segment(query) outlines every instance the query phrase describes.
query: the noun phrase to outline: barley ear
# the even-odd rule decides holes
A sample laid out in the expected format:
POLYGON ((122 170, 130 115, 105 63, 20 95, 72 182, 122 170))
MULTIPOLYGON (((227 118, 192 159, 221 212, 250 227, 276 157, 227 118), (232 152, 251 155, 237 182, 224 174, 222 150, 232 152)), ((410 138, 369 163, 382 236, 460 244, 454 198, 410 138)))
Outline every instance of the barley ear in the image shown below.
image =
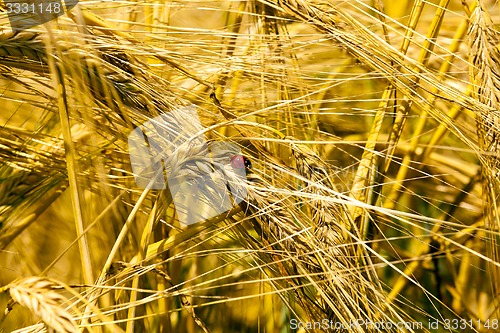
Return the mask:
MULTIPOLYGON (((476 125, 481 153, 480 157, 482 169, 482 174, 484 205, 484 213, 487 218, 488 227, 493 230, 498 230, 500 226, 499 206, 500 202, 497 194, 500 189, 500 150, 499 146, 500 132, 500 52, 498 48, 500 40, 500 34, 493 27, 493 23, 489 15, 484 8, 479 0, 470 17, 469 41, 470 77, 474 87, 475 98, 488 107, 476 112, 476 125)), ((491 237, 490 255, 498 262, 500 255, 496 236, 491 237)), ((496 266, 491 266, 497 281, 500 277, 500 269, 496 266)))
POLYGON ((30 277, 14 281, 14 282, 0 289, 0 291, 4 291, 8 290, 13 300, 30 311, 41 319, 49 329, 51 329, 58 333, 74 333, 78 332, 77 326, 70 312, 64 308, 64 304, 67 303, 67 299, 55 290, 63 288, 50 279, 39 277, 30 277))

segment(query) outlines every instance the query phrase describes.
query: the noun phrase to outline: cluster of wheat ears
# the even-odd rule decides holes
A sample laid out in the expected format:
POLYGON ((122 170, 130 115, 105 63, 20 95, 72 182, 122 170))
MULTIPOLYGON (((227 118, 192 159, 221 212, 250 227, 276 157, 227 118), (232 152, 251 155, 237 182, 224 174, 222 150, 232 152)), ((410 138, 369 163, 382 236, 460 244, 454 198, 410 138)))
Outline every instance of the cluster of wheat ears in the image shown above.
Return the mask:
POLYGON ((500 326, 500 268, 499 237, 500 35, 493 22, 500 22, 494 1, 364 1, 310 0, 180 1, 85 1, 50 22, 22 31, 12 29, 4 2, 0 6, 0 287, 0 306, 6 311, 0 318, 0 332, 350 332, 495 332, 500 326), (221 190, 237 189, 230 209, 188 225, 183 224, 175 196, 170 190, 137 185, 127 139, 137 127, 160 116, 165 121, 157 135, 164 137, 166 157, 159 157, 173 172, 168 182, 192 184, 208 171, 212 176, 199 196, 200 207, 221 205, 221 190), (249 160, 244 175, 228 161, 235 156, 249 160), (238 150, 208 151, 219 143, 230 143, 238 150))

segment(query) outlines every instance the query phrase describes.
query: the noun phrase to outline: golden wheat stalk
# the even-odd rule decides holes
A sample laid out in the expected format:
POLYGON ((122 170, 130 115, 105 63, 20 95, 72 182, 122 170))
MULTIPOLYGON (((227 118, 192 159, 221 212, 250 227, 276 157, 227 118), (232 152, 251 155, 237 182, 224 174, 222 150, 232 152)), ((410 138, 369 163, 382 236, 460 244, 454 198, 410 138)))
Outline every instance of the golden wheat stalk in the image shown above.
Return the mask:
POLYGON ((23 279, 17 280, 4 287, 0 288, 0 292, 8 290, 13 300, 28 309, 42 320, 48 328, 53 330, 58 333, 76 333, 78 330, 75 320, 71 314, 63 305, 69 301, 57 291, 63 288, 50 279, 39 277, 30 277, 23 279))
POLYGON ((46 325, 42 324, 35 324, 24 328, 12 331, 12 333, 47 333, 48 331, 46 325))
POLYGON ((160 277, 172 287, 178 294, 181 301, 181 305, 189 314, 193 319, 196 324, 206 333, 209 333, 210 331, 207 326, 204 322, 196 313, 194 308, 186 295, 180 291, 180 288, 173 283, 171 278, 169 275, 159 268, 154 266, 146 267, 139 265, 132 265, 128 263, 120 261, 112 263, 111 269, 108 273, 116 274, 113 278, 118 278, 121 276, 118 274, 134 274, 134 272, 142 272, 150 270, 154 273, 160 277))

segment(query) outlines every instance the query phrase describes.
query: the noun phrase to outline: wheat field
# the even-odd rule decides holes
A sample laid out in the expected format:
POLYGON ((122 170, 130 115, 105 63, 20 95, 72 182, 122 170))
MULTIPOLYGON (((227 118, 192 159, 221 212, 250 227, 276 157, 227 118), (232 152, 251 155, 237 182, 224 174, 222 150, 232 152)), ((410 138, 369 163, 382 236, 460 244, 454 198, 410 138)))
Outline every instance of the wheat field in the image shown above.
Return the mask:
POLYGON ((0 3, 0 309, 0 332, 495 332, 500 331, 500 215, 500 145, 500 11, 496 1, 280 0, 230 1, 96 1, 81 1, 60 17, 17 31, 7 3, 0 3))

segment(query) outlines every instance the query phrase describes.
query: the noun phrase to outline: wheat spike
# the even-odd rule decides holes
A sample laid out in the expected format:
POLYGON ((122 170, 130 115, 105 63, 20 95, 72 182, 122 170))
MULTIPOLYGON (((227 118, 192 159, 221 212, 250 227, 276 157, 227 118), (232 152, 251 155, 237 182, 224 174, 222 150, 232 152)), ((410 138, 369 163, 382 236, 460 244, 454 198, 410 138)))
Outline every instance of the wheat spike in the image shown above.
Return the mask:
POLYGON ((492 179, 497 179, 500 174, 500 162, 498 144, 500 136, 500 52, 498 48, 500 34, 493 27, 493 23, 489 15, 483 8, 480 1, 472 13, 469 34, 469 49, 471 64, 470 70, 471 74, 471 80, 475 83, 476 93, 476 97, 480 101, 492 109, 478 113, 476 118, 478 129, 481 147, 484 151, 484 160, 487 166, 484 172, 491 172, 492 179))
MULTIPOLYGON (((470 17, 469 41, 470 75, 475 88, 475 96, 478 100, 489 108, 476 113, 476 124, 481 152, 480 158, 482 165, 481 171, 483 184, 484 210, 489 226, 492 230, 498 230, 500 226, 499 206, 500 202, 498 195, 500 188, 500 106, 500 52, 498 48, 500 40, 500 35, 493 27, 493 22, 479 0, 470 17)), ((498 261, 500 254, 496 237, 492 235, 490 250, 492 257, 498 261)), ((497 266, 492 268, 497 280, 500 279, 500 270, 497 266)), ((494 284, 493 288, 498 292, 498 286, 494 284)))
POLYGON ((331 238, 330 242, 333 244, 339 244, 346 240, 346 231, 351 228, 350 216, 347 212, 347 208, 340 204, 333 204, 330 200, 322 200, 331 196, 336 191, 336 187, 331 178, 333 173, 331 166, 320 158, 316 153, 306 146, 302 144, 295 143, 293 138, 288 138, 290 141, 290 146, 298 174, 308 180, 304 191, 316 195, 311 201, 312 207, 314 208, 313 219, 315 222, 315 234, 321 237, 331 238))
MULTIPOLYGON (((79 73, 80 82, 73 82, 77 84, 85 83, 86 87, 80 87, 90 91, 97 105, 105 105, 113 110, 123 118, 131 121, 136 126, 140 125, 146 117, 152 117, 171 109, 172 98, 168 98, 168 90, 165 84, 148 75, 148 67, 139 61, 132 55, 127 53, 124 48, 115 46, 118 41, 113 37, 91 34, 84 36, 85 47, 71 41, 74 33, 56 31, 58 53, 47 55, 44 33, 27 30, 20 32, 11 32, 0 34, 0 63, 6 66, 43 73, 47 73, 48 69, 47 56, 56 56, 57 66, 67 73, 79 73), (133 117, 122 112, 137 113, 133 117)), ((111 116, 103 114, 106 119, 111 116)))
POLYGON ((48 327, 58 333, 74 333, 78 332, 77 327, 72 315, 62 305, 67 302, 67 299, 54 290, 61 288, 52 281, 46 278, 36 277, 30 277, 15 281, 3 288, 8 290, 13 300, 28 309, 41 319, 48 327))

